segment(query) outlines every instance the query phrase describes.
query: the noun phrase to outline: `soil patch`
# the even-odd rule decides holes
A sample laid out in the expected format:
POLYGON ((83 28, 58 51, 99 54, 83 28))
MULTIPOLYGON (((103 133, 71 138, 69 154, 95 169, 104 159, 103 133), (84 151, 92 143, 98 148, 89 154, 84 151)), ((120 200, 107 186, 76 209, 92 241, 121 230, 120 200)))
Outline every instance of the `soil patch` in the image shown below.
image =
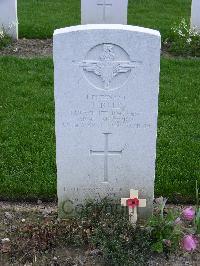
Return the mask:
POLYGON ((103 257, 99 256, 101 252, 97 250, 92 250, 88 247, 82 248, 58 245, 58 246, 53 245, 55 241, 54 237, 58 236, 61 240, 62 235, 58 233, 58 229, 62 231, 66 229, 61 225, 60 221, 57 217, 57 208, 56 203, 43 203, 39 200, 38 204, 24 203, 0 202, 0 264, 5 266, 10 265, 50 265, 54 266, 63 265, 69 266, 74 265, 84 265, 88 266, 93 265, 105 265, 101 261, 103 257), (37 251, 34 252, 32 247, 36 247, 37 251), (41 251, 37 252, 40 247, 41 251))
POLYGON ((14 42, 7 47, 1 50, 0 51, 0 55, 7 55, 16 56, 24 58, 43 57, 47 57, 52 56, 53 46, 53 40, 51 39, 46 39, 42 40, 38 39, 19 39, 18 41, 14 42))
MULTIPOLYGON (((52 57, 53 51, 53 39, 28 39, 22 38, 24 39, 18 39, 20 40, 14 42, 8 46, 0 50, 0 55, 6 55, 15 56, 23 58, 45 57, 52 57)), ((161 55, 166 58, 184 58, 181 56, 176 56, 172 54, 168 51, 167 47, 162 47, 162 50, 161 55)), ((199 59, 200 58, 188 56, 187 58, 199 59)))
MULTIPOLYGON (((103 259, 102 252, 86 245, 85 248, 79 248, 67 246, 50 246, 54 242, 50 239, 58 235, 55 234, 56 227, 54 226, 60 221, 57 217, 57 207, 56 203, 43 203, 39 200, 37 204, 29 203, 20 203, 0 202, 0 265, 61 265, 87 265, 85 266, 94 265, 100 266, 106 265, 103 259), (33 253, 30 249, 34 241, 38 241, 38 237, 40 237, 39 246, 44 240, 44 245, 48 240, 48 249, 41 245, 41 252, 37 252, 33 253), (30 230, 31 239, 26 236, 28 235, 30 230), (15 250, 11 250, 11 247, 15 247, 15 250), (6 241, 3 246, 2 240, 6 241), (31 233, 34 229, 35 234, 31 233)), ((200 253, 188 254, 179 253, 174 255, 167 256, 154 254, 149 261, 148 265, 151 266, 162 265, 171 266, 194 265, 198 266, 200 261, 200 253)), ((169 208, 175 207, 180 208, 180 206, 176 206, 168 205, 169 208)), ((58 229, 62 231, 66 227, 58 227, 58 229)))

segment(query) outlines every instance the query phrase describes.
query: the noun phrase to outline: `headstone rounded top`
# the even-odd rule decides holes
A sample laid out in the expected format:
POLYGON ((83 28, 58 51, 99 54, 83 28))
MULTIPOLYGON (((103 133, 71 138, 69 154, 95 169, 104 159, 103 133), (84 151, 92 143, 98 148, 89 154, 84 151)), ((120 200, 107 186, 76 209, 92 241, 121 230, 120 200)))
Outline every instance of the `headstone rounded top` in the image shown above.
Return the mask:
MULTIPOLYGON (((112 198, 121 198, 129 194, 129 188, 133 187, 141 193, 141 199, 147 200, 139 200, 137 207, 147 206, 143 211, 138 208, 138 213, 142 219, 151 215, 153 199, 156 151, 158 100, 160 61, 160 33, 154 30, 118 24, 87 24, 89 25, 74 26, 57 30, 54 34, 54 53, 55 115, 58 188, 58 200, 60 216, 68 217, 72 204, 76 210, 76 205, 83 204, 87 199, 112 198)), ((132 222, 137 220, 135 211, 132 222)))
POLYGON ((127 18, 128 0, 81 0, 81 24, 122 24, 126 25, 127 23, 127 18))
POLYGON ((71 32, 75 32, 87 30, 125 30, 129 31, 142 33, 156 36, 160 37, 160 32, 156 30, 151 29, 137 26, 126 25, 118 24, 88 24, 86 25, 82 25, 67 27, 59 29, 56 29, 54 32, 54 36, 59 34, 63 34, 71 32))

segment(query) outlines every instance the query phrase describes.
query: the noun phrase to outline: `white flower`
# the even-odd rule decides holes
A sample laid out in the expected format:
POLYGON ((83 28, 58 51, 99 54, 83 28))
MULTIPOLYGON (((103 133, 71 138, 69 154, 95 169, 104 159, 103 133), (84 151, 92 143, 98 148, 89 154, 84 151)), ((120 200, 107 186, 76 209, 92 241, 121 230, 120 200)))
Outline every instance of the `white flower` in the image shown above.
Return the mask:
POLYGON ((183 30, 179 29, 178 32, 179 35, 183 37, 185 36, 182 31, 183 30))
POLYGON ((4 33, 2 29, 0 29, 0 39, 3 39, 4 37, 4 33))

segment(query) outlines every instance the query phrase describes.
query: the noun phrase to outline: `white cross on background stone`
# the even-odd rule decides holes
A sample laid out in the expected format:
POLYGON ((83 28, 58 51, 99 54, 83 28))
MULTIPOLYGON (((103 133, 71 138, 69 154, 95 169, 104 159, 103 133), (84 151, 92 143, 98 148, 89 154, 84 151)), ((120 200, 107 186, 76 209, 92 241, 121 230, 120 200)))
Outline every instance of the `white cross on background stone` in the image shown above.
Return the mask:
POLYGON ((102 156, 103 154, 104 158, 104 182, 108 182, 108 157, 114 155, 122 155, 122 150, 118 151, 110 151, 109 149, 108 136, 112 133, 103 133, 105 137, 105 139, 104 150, 94 151, 95 150, 90 150, 90 154, 93 155, 98 155, 102 156))
POLYGON ((113 6, 112 5, 112 3, 108 3, 107 0, 100 0, 102 1, 98 1, 97 6, 98 6, 103 8, 103 22, 106 22, 106 8, 113 6))
POLYGON ((130 222, 134 225, 136 225, 137 219, 138 217, 137 212, 137 208, 140 207, 146 207, 146 199, 139 199, 139 194, 138 190, 135 190, 131 189, 130 192, 130 198, 122 198, 121 201, 121 205, 126 207, 127 205, 129 209, 129 218, 130 222), (128 200, 133 200, 133 206, 128 205, 128 200))

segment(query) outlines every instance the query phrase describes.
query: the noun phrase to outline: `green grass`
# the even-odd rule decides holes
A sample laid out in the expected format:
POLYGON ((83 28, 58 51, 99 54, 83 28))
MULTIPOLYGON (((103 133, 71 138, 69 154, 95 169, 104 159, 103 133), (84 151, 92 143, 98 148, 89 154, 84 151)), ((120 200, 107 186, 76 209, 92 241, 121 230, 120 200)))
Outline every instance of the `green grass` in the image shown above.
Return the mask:
POLYGON ((198 180, 200 186, 200 170, 199 172, 200 160, 199 154, 200 148, 200 125, 199 120, 200 110, 199 106, 200 98, 200 77, 199 73, 200 69, 200 60, 188 60, 182 59, 180 60, 162 60, 161 69, 161 79, 159 103, 158 143, 157 150, 157 161, 156 184, 156 193, 162 195, 168 196, 174 200, 187 196, 189 198, 194 197, 195 193, 195 180, 198 180))
MULTIPOLYGON (((1 97, 0 114, 1 123, 0 144, 1 155, 0 162, 0 197, 3 198, 15 199, 20 198, 54 198, 56 194, 55 140, 54 131, 53 74, 53 64, 51 59, 22 59, 3 57, 0 60, 1 97)), ((186 199, 190 199, 194 194, 195 180, 198 179, 200 185, 199 166, 200 136, 199 110, 200 92, 199 94, 200 80, 200 60, 183 60, 162 59, 161 64, 161 80, 159 106, 159 121, 157 155, 156 186, 156 194, 170 197, 172 200, 179 196, 179 192, 186 199)))
POLYGON ((0 180, 0 197, 7 197, 11 198, 24 197, 40 197, 50 198, 55 196, 56 192, 55 159, 54 115, 53 90, 53 68, 51 60, 23 60, 5 57, 0 59, 0 65, 1 95, 1 137, 0 141, 1 145, 1 163, 0 171, 1 175, 0 180))
POLYGON ((24 37, 29 38, 51 38, 55 29, 72 25, 80 24, 80 1, 74 0, 18 0, 18 5, 19 27, 19 34, 20 38, 24 37))
POLYGON ((174 23, 180 22, 182 18, 185 18, 187 22, 189 22, 191 13, 191 0, 133 0, 129 0, 128 23, 132 25, 136 25, 145 27, 160 30, 163 39, 169 36, 170 29, 174 23))
MULTIPOLYGON (((80 24, 80 0, 18 0, 19 31, 20 37, 33 38, 43 38, 52 37, 54 29, 74 25, 80 24)), ((175 23, 180 22, 181 18, 185 18, 188 23, 190 19, 191 0, 129 0, 128 21, 129 25, 137 25, 160 30, 164 39, 169 33, 170 27, 175 23)))

